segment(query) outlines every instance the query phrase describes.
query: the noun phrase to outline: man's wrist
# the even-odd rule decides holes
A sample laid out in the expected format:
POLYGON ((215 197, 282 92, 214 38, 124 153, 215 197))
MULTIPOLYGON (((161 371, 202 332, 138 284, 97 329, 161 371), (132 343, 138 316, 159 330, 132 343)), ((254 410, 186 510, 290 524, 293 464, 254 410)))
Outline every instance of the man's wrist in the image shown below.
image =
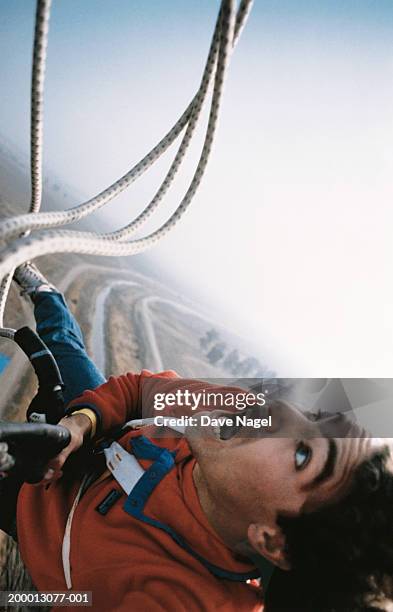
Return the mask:
POLYGON ((97 419, 95 414, 93 410, 86 408, 82 408, 72 413, 67 416, 67 418, 72 418, 78 425, 81 429, 83 433, 84 438, 93 438, 96 432, 97 419))

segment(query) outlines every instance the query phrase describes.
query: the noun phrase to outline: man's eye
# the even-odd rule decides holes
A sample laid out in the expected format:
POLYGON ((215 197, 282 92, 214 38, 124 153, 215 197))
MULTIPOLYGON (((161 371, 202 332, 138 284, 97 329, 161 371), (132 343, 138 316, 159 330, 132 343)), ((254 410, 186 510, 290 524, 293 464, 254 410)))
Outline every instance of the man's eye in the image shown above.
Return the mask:
POLYGON ((312 455, 312 451, 310 447, 302 442, 297 444, 295 455, 295 469, 300 470, 304 468, 308 464, 310 460, 312 455))

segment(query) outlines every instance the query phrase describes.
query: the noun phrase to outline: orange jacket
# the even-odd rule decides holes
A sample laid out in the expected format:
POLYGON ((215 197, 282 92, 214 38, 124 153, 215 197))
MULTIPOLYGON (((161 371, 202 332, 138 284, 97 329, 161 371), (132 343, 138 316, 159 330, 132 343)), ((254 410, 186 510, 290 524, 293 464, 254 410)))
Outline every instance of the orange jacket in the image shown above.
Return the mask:
MULTIPOLYGON (((144 515, 163 524, 184 539, 196 557, 176 542, 166 531, 131 515, 124 508, 127 497, 124 492, 104 516, 96 510, 112 490, 122 491, 120 485, 109 475, 91 485, 80 500, 74 515, 71 532, 71 564, 72 590, 92 591, 94 611, 189 612, 213 611, 238 612, 262 611, 261 592, 254 582, 246 581, 246 576, 253 571, 252 565, 236 558, 212 529, 200 505, 192 476, 195 460, 184 437, 168 437, 154 438, 158 428, 150 426, 138 431, 128 431, 117 441, 129 451, 131 440, 143 436, 159 447, 175 451, 174 465, 151 491, 143 510, 144 515), (232 579, 216 577, 199 558, 219 568, 232 579)), ((63 478, 46 488, 42 485, 23 485, 18 499, 17 518, 18 539, 22 556, 37 588, 42 591, 66 590, 61 551, 67 517, 80 483, 63 478)), ((133 418, 141 418, 142 400, 146 407, 153 374, 144 370, 140 375, 130 374, 111 379, 95 391, 87 391, 70 405, 72 411, 84 405, 94 409, 99 419, 100 431, 104 432, 133 418)), ((166 385, 177 376, 171 371, 153 377, 166 385)), ((147 470, 155 461, 144 459, 139 462, 147 470)))

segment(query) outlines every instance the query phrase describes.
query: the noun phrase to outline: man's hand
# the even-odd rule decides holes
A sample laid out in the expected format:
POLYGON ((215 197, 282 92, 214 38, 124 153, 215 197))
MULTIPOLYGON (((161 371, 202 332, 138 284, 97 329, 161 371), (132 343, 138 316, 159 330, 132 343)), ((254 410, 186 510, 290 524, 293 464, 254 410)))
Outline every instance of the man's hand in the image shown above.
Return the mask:
POLYGON ((82 446, 85 439, 89 438, 92 427, 91 420, 84 414, 80 414, 78 413, 61 419, 58 424, 68 429, 71 434, 71 441, 59 454, 48 462, 47 468, 48 468, 44 476, 44 482, 50 482, 59 479, 63 474, 62 469, 65 462, 70 455, 78 450, 82 446))

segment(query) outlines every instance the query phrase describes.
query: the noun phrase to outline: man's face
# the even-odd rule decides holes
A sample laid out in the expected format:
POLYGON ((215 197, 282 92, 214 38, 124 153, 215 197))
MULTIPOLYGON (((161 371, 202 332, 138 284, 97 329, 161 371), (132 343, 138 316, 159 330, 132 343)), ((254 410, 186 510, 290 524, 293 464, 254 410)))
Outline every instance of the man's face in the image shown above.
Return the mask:
MULTIPOLYGON (((238 525, 239 533, 251 524, 263 525, 274 528, 278 515, 286 513, 296 515, 302 511, 311 511, 339 499, 348 491, 353 473, 357 466, 374 452, 386 445, 386 441, 365 437, 364 432, 341 417, 331 417, 325 420, 312 421, 291 405, 281 402, 273 405, 271 410, 273 429, 264 431, 263 436, 246 437, 246 433, 240 429, 226 439, 222 439, 222 432, 211 427, 189 428, 186 435, 197 462, 200 481, 204 483, 207 493, 222 511, 235 518, 233 525, 238 525)), ((210 416, 222 416, 221 411, 214 411, 210 416)))

